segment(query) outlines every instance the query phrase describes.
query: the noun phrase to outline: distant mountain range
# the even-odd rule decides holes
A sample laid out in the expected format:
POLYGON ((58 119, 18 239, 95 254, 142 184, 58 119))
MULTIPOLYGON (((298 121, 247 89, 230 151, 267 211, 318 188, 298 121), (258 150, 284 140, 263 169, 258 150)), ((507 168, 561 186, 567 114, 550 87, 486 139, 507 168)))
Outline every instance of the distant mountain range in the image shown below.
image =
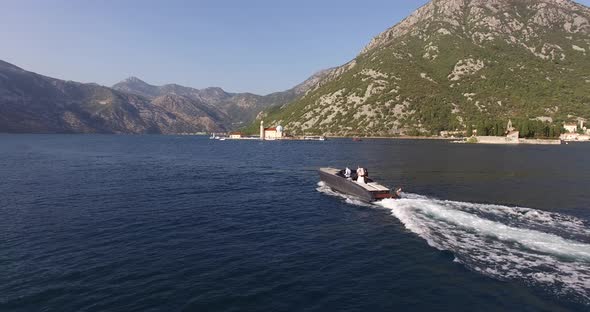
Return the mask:
POLYGON ((214 87, 202 89, 198 89, 172 84, 157 86, 151 85, 135 77, 131 77, 114 85, 112 89, 131 94, 139 95, 148 99, 154 99, 166 95, 172 95, 185 98, 202 103, 205 103, 220 110, 227 118, 221 121, 225 128, 237 128, 252 121, 262 110, 271 106, 283 105, 291 102, 315 86, 323 77, 327 71, 320 71, 302 83, 286 91, 273 93, 265 96, 258 95, 250 93, 229 93, 218 87, 214 87))
POLYGON ((282 124, 289 132, 345 135, 403 135, 436 134, 443 130, 464 130, 481 123, 497 120, 505 124, 509 118, 534 119, 550 122, 561 122, 578 118, 590 119, 590 8, 568 0, 433 0, 420 8, 401 22, 374 38, 354 60, 340 67, 333 69, 318 82, 319 86, 289 105, 267 109, 260 117, 268 124, 282 124))
POLYGON ((133 77, 116 84, 111 88, 56 79, 26 71, 16 66, 0 61, 0 132, 147 133, 217 132, 240 128, 249 124, 252 132, 257 131, 257 125, 261 119, 268 125, 282 124, 291 133, 311 133, 339 135, 409 135, 436 134, 444 130, 465 130, 482 123, 503 124, 510 118, 525 120, 533 119, 556 123, 580 118, 590 119, 590 8, 568 0, 432 0, 396 25, 374 38, 355 59, 342 66, 322 71, 292 89, 264 96, 247 93, 230 93, 218 88, 195 89, 174 84, 155 86, 133 77))
POLYGON ((323 75, 321 71, 293 89, 264 96, 247 93, 229 93, 219 88, 196 89, 173 84, 162 86, 152 86, 133 76, 109 88, 92 83, 88 84, 57 79, 30 72, 0 60, 0 132, 19 133, 161 133, 166 134, 204 132, 219 132, 237 128, 252 121, 261 110, 270 106, 282 105, 291 102, 313 87, 323 75))

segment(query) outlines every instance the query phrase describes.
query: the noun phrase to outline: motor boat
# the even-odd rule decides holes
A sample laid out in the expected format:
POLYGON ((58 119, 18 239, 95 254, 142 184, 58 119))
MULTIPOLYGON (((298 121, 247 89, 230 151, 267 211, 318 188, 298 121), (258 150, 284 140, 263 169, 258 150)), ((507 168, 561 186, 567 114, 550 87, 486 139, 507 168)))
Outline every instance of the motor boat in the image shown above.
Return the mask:
POLYGON ((390 198, 400 198, 401 188, 393 192, 388 188, 376 182, 368 177, 368 174, 362 174, 362 172, 367 172, 366 169, 360 168, 361 175, 355 172, 333 168, 320 168, 319 171, 320 179, 330 188, 338 192, 356 197, 366 202, 373 202, 390 198))

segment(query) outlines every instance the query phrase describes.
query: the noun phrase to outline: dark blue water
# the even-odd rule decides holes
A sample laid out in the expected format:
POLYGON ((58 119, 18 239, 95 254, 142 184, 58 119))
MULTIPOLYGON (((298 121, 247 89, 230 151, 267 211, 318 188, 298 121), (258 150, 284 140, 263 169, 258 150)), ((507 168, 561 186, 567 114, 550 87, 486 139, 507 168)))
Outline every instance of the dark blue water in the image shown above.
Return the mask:
POLYGON ((564 311, 589 309, 590 275, 590 163, 590 145, 544 146, 504 146, 454 145, 443 142, 382 140, 307 142, 212 141, 202 137, 65 135, 0 135, 0 311, 389 311, 397 309, 417 311, 564 311), (407 193, 405 200, 367 206, 318 186, 318 166, 368 166, 373 177, 389 185, 403 185, 407 193))

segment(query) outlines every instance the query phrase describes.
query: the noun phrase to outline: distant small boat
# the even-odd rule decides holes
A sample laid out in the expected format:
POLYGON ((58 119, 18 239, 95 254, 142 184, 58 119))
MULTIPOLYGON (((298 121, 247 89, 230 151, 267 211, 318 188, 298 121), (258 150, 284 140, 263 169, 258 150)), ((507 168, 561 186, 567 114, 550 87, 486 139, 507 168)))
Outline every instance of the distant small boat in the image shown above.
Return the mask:
POLYGON ((227 139, 224 137, 218 139, 221 141, 225 141, 227 139))
POLYGON ((324 136, 304 136, 303 138, 304 140, 313 141, 326 141, 326 137, 324 136))
POLYGON ((401 189, 399 189, 395 192, 393 192, 388 188, 368 178, 369 175, 359 178, 357 174, 351 172, 350 177, 346 177, 346 171, 334 168, 320 168, 319 171, 320 178, 327 186, 336 191, 346 194, 354 196, 365 202, 374 202, 380 200, 391 198, 400 198, 401 189))
POLYGON ((466 144, 467 142, 467 140, 452 140, 454 141, 450 141, 450 143, 455 144, 466 144))
POLYGON ((361 142, 362 140, 362 139, 358 137, 354 137, 353 136, 352 141, 357 142, 361 142))

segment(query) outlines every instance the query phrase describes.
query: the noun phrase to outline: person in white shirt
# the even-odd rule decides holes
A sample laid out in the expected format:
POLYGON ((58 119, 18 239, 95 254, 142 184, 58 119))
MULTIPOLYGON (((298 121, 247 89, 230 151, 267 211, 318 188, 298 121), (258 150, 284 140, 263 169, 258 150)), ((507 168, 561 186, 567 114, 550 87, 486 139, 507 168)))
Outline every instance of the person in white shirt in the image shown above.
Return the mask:
POLYGON ((357 182, 358 183, 366 183, 365 176, 366 178, 366 172, 364 168, 358 167, 357 172, 357 177, 358 175, 357 182))

